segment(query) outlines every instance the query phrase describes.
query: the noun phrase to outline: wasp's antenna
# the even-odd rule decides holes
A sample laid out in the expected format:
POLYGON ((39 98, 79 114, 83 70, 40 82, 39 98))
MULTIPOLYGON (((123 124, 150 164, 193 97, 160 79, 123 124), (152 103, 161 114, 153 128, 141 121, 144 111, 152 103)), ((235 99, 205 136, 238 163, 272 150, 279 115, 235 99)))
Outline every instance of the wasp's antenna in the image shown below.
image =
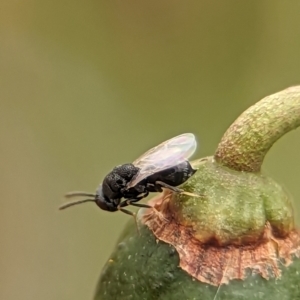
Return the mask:
POLYGON ((84 196, 91 197, 95 198, 96 196, 97 195, 85 192, 80 191, 76 191, 74 192, 70 192, 66 194, 65 195, 66 198, 69 198, 79 196, 84 196))
POLYGON ((94 198, 92 199, 88 199, 71 202, 65 204, 59 207, 59 210, 62 210, 75 205, 87 202, 96 202, 95 198, 96 196, 97 195, 85 192, 80 191, 76 191, 74 192, 70 192, 65 195, 66 198, 70 198, 80 196, 85 196, 94 198))
POLYGON ((86 200, 81 200, 67 203, 59 207, 59 210, 62 210, 75 205, 87 202, 96 202, 96 200, 92 199, 84 199, 86 200))

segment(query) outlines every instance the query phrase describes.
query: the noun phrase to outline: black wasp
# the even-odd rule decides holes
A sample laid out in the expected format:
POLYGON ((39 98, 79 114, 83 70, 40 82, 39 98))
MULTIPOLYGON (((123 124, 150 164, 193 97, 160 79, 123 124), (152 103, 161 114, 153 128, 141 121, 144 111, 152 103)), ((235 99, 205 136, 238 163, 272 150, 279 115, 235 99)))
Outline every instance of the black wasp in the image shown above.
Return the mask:
POLYGON ((129 205, 141 207, 150 207, 148 205, 137 203, 151 192, 162 192, 162 187, 178 193, 184 193, 184 191, 176 187, 183 183, 197 171, 192 168, 188 160, 196 150, 197 144, 194 134, 186 133, 168 140, 151 149, 144 154, 132 163, 120 165, 114 168, 105 178, 94 194, 83 192, 73 192, 66 194, 66 197, 83 196, 91 197, 89 199, 81 200, 65 204, 59 208, 64 209, 74 205, 86 202, 95 202, 101 209, 112 212, 119 211, 132 215, 133 213, 123 208, 129 205))

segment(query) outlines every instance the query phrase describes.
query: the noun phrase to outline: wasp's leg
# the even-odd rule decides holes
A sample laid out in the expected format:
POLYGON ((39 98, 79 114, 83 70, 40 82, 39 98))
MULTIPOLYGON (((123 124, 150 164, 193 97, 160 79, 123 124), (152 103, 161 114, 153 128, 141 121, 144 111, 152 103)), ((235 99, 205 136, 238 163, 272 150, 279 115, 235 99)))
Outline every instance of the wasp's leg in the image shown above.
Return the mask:
POLYGON ((123 208, 126 206, 128 206, 127 202, 125 201, 127 200, 123 201, 117 206, 117 208, 118 210, 123 212, 124 213, 125 213, 134 217, 135 217, 136 214, 135 213, 130 211, 126 209, 123 208))
POLYGON ((148 183, 147 186, 147 187, 151 187, 153 189, 157 192, 163 192, 163 189, 161 188, 165 188, 177 193, 180 193, 184 191, 176 187, 172 186, 169 185, 161 181, 156 181, 155 184, 148 183))
POLYGON ((147 191, 146 193, 133 199, 128 199, 121 202, 118 206, 118 210, 122 211, 122 212, 127 214, 133 216, 135 221, 137 230, 139 235, 141 234, 139 228, 138 224, 137 219, 136 213, 130 211, 123 208, 123 207, 131 205, 139 207, 148 208, 152 208, 154 207, 145 204, 135 203, 138 201, 142 199, 147 196, 148 196, 149 192, 147 191))
POLYGON ((126 200, 122 202, 118 205, 117 209, 120 211, 133 217, 135 222, 138 234, 140 235, 140 232, 137 221, 136 214, 135 212, 132 212, 128 210, 123 208, 124 206, 128 206, 128 204, 126 200))
POLYGON ((176 193, 180 193, 184 192, 183 190, 173 186, 167 184, 161 181, 156 181, 155 184, 155 186, 158 190, 160 193, 162 190, 162 188, 166 188, 176 193))
POLYGON ((156 187, 165 188, 166 188, 176 193, 183 194, 194 197, 198 197, 201 198, 201 196, 193 193, 187 192, 179 188, 172 186, 169 185, 165 183, 160 181, 156 181, 155 184, 156 187))
POLYGON ((124 200, 120 203, 119 204, 117 207, 117 209, 122 211, 121 208, 125 207, 131 204, 127 201, 131 201, 134 200, 135 202, 140 200, 147 196, 148 196, 148 194, 149 192, 146 193, 140 196, 138 196, 134 199, 128 199, 124 200))
POLYGON ((151 183, 147 183, 147 188, 151 190, 151 191, 158 192, 163 192, 162 187, 160 185, 151 183))
POLYGON ((146 204, 136 203, 136 202, 131 200, 127 200, 128 204, 129 205, 130 205, 143 208, 154 208, 151 206, 146 204))
POLYGON ((169 221, 168 219, 164 217, 164 215, 153 206, 148 205, 146 204, 136 203, 137 200, 135 199, 131 199, 126 201, 128 205, 131 205, 143 208, 148 208, 153 209, 160 219, 162 219, 166 222, 170 222, 169 221))
MULTIPOLYGON (((135 203, 137 202, 144 198, 148 196, 149 192, 146 192, 146 193, 133 199, 128 199, 121 202, 118 206, 118 210, 120 210, 124 212, 123 209, 124 211, 123 207, 131 205, 135 206, 140 207, 150 208, 151 206, 145 204, 135 203)), ((127 209, 125 213, 133 215, 134 213, 128 211, 127 209)))
POLYGON ((135 203, 137 202, 144 198, 148 196, 149 192, 147 191, 146 193, 141 196, 137 197, 134 199, 125 200, 125 201, 127 204, 128 205, 132 205, 137 207, 148 208, 152 208, 152 206, 145 204, 139 203, 135 203))

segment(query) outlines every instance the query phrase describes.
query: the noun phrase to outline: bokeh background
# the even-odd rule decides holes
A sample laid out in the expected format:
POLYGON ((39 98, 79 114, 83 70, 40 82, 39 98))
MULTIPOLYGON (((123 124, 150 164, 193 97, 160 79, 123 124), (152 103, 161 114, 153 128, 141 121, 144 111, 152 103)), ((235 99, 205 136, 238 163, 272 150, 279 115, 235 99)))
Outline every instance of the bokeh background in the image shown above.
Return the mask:
MULTIPOLYGON (((0 168, 0 299, 10 300, 21 299, 74 299, 91 299, 102 267, 112 250, 128 216, 120 213, 111 214, 100 210, 91 203, 62 212, 56 210, 64 200, 62 195, 69 190, 84 190, 92 192, 111 168, 119 164, 132 161, 149 148, 169 138, 185 132, 196 133, 200 145, 195 158, 212 155, 224 131, 242 111, 265 96, 300 82, 300 2, 296 0, 237 1, 94 1, 59 1, 15 0, 1 2, 0 19, 0 168)), ((293 131, 280 140, 270 151, 264 165, 265 170, 286 187, 297 201, 300 195, 299 167, 300 132, 293 131)), ((299 212, 300 202, 294 201, 299 212)))

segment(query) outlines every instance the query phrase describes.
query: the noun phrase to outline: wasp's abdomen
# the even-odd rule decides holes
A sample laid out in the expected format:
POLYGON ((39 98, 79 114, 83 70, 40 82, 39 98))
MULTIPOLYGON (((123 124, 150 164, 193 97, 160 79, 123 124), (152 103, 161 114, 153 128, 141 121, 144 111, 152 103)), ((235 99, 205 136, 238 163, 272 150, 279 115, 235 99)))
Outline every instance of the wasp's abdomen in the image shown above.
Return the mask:
POLYGON ((175 166, 162 171, 154 174, 150 176, 147 178, 147 182, 155 184, 156 181, 161 181, 169 185, 174 187, 178 186, 182 184, 190 178, 190 177, 197 171, 193 169, 188 161, 179 164, 175 166))

